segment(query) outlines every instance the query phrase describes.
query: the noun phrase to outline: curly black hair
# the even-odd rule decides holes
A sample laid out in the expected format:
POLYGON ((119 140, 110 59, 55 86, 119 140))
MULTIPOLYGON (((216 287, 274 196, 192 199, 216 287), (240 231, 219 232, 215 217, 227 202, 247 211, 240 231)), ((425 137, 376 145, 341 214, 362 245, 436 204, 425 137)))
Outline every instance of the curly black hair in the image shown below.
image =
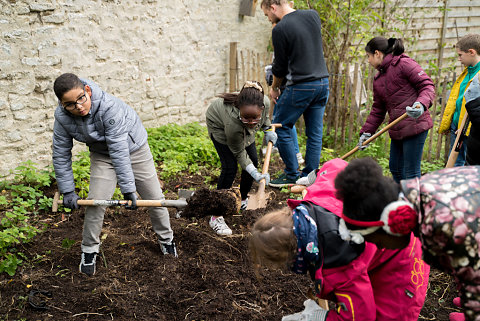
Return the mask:
MULTIPOLYGON (((383 210, 389 203, 398 199, 398 195, 400 191, 400 186, 394 180, 383 175, 382 169, 376 161, 371 158, 361 158, 352 160, 346 168, 338 174, 335 180, 336 195, 338 199, 343 200, 343 213, 350 218, 362 221, 374 221, 379 220, 383 210)), ((347 224, 352 229, 356 228, 347 224)))

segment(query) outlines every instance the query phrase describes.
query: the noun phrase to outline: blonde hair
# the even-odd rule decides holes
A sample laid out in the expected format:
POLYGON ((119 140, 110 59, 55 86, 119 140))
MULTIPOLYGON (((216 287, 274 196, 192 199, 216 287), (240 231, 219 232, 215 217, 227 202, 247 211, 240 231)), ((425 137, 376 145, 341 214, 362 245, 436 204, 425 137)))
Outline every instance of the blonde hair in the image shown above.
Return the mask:
POLYGON ((256 221, 251 231, 251 236, 249 240, 249 246, 252 259, 257 277, 259 277, 259 269, 261 266, 275 268, 285 268, 287 263, 291 261, 295 254, 297 242, 293 229, 292 211, 288 208, 285 208, 268 213, 256 221))

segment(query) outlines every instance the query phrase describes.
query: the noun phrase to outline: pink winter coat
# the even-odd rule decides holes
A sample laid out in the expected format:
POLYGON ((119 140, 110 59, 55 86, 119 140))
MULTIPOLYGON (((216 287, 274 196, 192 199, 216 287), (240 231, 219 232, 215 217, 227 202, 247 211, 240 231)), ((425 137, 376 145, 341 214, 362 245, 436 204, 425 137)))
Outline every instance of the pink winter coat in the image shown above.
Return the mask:
MULTIPOLYGON (((378 249, 375 245, 367 242, 363 253, 348 264, 340 267, 318 269, 315 274, 315 280, 321 280, 322 285, 321 292, 316 294, 321 298, 330 300, 335 302, 338 307, 334 310, 329 310, 326 321, 370 321, 377 320, 382 321, 391 320, 416 321, 422 308, 428 286, 429 266, 423 262, 422 257, 421 242, 412 234, 409 246, 401 250, 378 249)), ((319 169, 315 183, 309 187, 303 201, 308 201, 316 204, 339 216, 343 208, 343 203, 335 197, 334 180, 337 174, 349 164, 345 161, 338 158, 327 162, 319 169)), ((302 200, 288 200, 288 204, 292 209, 300 204, 302 200)))
POLYGON ((389 123, 402 115, 406 112, 405 108, 418 101, 424 105, 426 111, 417 119, 408 117, 389 130, 390 138, 396 140, 401 140, 405 138, 419 134, 433 127, 433 123, 428 110, 432 103, 435 97, 435 88, 433 82, 416 61, 404 54, 398 56, 394 56, 388 53, 385 57, 374 79, 373 87, 374 95, 374 100, 371 111, 365 123, 361 129, 359 134, 366 133, 374 134, 385 118, 387 112, 389 116, 389 123))

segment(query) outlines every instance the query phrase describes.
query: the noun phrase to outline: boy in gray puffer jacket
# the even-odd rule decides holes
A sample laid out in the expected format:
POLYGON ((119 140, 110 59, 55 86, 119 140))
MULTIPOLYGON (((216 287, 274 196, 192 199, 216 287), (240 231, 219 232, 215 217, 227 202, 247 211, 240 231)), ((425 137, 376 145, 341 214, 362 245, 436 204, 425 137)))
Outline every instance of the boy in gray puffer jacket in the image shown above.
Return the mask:
MULTIPOLYGON (((73 139, 85 143, 90 149, 90 176, 89 199, 110 199, 114 192, 117 182, 125 199, 133 202, 127 208, 136 210, 137 191, 143 199, 163 200, 164 196, 159 183, 152 155, 147 142, 147 133, 137 113, 123 101, 105 92, 92 81, 81 79, 70 73, 64 73, 54 81, 54 90, 59 102, 55 112, 53 140, 53 163, 59 190, 63 195, 63 206, 77 210, 79 197, 76 193, 72 167, 72 155, 73 139)), ((106 207, 90 206, 86 208, 83 228, 82 253, 79 270, 88 275, 95 274, 96 258, 100 245, 100 236, 106 207)), ((155 207, 148 211, 163 254, 177 255, 168 210, 162 207, 155 207)))

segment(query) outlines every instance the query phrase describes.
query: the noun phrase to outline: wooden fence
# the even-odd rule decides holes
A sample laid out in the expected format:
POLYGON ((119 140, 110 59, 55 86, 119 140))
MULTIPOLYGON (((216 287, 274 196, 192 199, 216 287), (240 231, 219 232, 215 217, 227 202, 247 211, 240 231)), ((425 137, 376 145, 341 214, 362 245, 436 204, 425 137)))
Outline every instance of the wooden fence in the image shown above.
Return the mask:
MULTIPOLYGON (((330 84, 330 95, 325 114, 324 123, 326 134, 333 138, 333 143, 325 142, 323 146, 337 150, 354 148, 358 139, 360 128, 364 123, 370 111, 373 98, 373 77, 376 72, 368 63, 359 63, 343 65, 339 71, 335 71, 333 64, 327 63, 330 74, 329 80, 330 84)), ((457 75, 455 71, 450 71, 441 79, 434 79, 436 86, 436 98, 429 110, 434 123, 434 127, 429 132, 424 149, 424 160, 442 160, 446 161, 448 157, 450 135, 438 135, 438 128, 448 97, 448 90, 454 82, 457 75)), ((231 43, 230 48, 230 91, 240 90, 245 80, 256 80, 260 82, 267 93, 269 89, 265 81, 265 66, 271 63, 272 59, 271 53, 258 53, 248 50, 238 50, 236 43, 231 43)), ((385 149, 389 148, 390 141, 387 134, 385 134, 385 149)), ((301 119, 298 128, 303 128, 301 119)), ((385 124, 389 121, 385 119, 385 124)))

